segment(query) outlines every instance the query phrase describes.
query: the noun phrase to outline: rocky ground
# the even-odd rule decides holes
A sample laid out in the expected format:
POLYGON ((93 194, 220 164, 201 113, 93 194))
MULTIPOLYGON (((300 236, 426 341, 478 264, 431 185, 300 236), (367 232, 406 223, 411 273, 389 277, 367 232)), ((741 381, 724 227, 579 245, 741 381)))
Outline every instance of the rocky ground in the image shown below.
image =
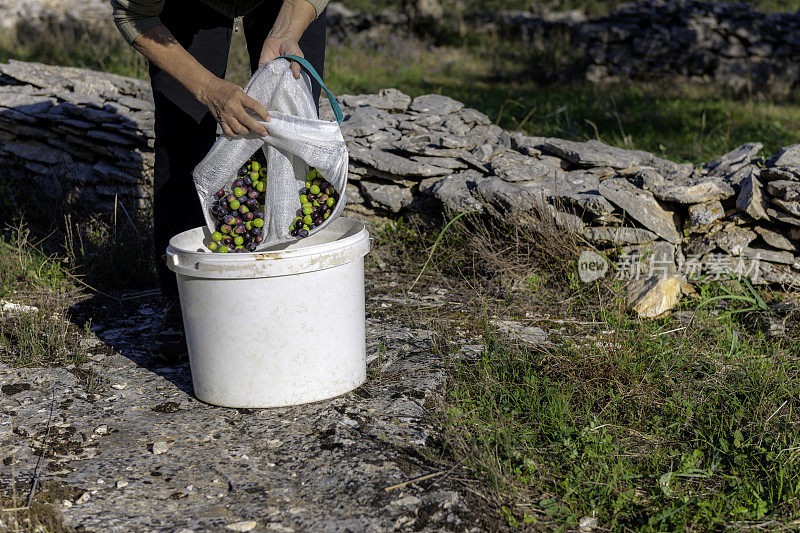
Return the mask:
POLYGON ((369 377, 364 386, 336 399, 296 407, 262 410, 219 408, 194 399, 188 363, 163 366, 148 356, 148 346, 160 319, 161 304, 152 296, 119 303, 103 297, 82 302, 73 308, 72 320, 79 323, 92 318, 91 333, 79 343, 88 352, 86 364, 61 368, 0 369, 0 455, 3 459, 2 484, 16 483, 26 496, 40 456, 39 486, 60 485, 67 496, 53 504, 67 526, 93 531, 381 531, 393 530, 466 531, 483 529, 480 500, 458 480, 457 470, 434 459, 438 438, 437 419, 431 412, 445 379, 442 361, 432 354, 430 332, 372 318, 367 323, 369 377), (390 488, 427 474, 437 474, 426 480, 390 488))

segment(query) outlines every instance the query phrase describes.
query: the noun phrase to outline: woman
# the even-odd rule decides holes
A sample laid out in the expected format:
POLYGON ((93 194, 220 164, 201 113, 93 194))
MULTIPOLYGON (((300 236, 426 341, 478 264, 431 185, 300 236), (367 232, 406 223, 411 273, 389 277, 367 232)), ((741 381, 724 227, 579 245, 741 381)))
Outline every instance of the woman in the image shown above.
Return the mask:
MULTIPOLYGON (((253 132, 263 135, 268 132, 249 112, 263 121, 269 121, 268 112, 261 104, 246 95, 240 87, 224 79, 235 17, 241 16, 252 71, 281 55, 305 56, 319 73, 323 72, 326 28, 324 10, 328 0, 111 0, 115 22, 126 41, 149 60, 155 110, 154 229, 155 256, 162 294, 168 298, 164 324, 156 340, 153 352, 166 358, 185 353, 175 275, 166 268, 161 258, 171 237, 178 233, 204 224, 201 208, 192 180, 191 172, 213 145, 218 123, 225 134, 233 136, 253 132)), ((300 65, 292 62, 292 70, 296 78, 300 77, 300 65)), ((318 103, 320 87, 313 83, 314 100, 318 103)))

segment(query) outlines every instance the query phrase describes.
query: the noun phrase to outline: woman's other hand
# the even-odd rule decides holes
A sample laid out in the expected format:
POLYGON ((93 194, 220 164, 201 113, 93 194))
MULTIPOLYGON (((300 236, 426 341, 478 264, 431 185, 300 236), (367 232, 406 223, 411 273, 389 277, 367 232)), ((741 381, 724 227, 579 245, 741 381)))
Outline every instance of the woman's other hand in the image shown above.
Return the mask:
POLYGON ((258 102, 244 93, 241 87, 228 81, 215 77, 208 81, 198 94, 198 98, 211 112, 221 126, 224 133, 230 137, 234 137, 252 132, 262 136, 267 135, 267 130, 253 115, 265 122, 270 120, 267 110, 258 102))

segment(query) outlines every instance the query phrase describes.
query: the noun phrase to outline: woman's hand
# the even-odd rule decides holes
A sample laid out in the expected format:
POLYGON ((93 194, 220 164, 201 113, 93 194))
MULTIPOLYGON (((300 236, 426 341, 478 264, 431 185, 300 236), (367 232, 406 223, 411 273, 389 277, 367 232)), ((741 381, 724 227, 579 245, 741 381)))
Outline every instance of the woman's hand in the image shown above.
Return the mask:
MULTIPOLYGON (((259 67, 269 62, 282 55, 295 55, 300 57, 304 57, 297 40, 290 37, 275 37, 270 34, 265 40, 260 56, 259 63, 259 67)), ((291 61, 291 69, 295 79, 299 79, 301 75, 301 65, 295 61, 291 61)))
MULTIPOLYGON (((304 57, 298 42, 309 24, 315 19, 316 15, 314 8, 307 0, 284 0, 281 8, 273 26, 264 42, 259 61, 259 67, 282 55, 295 55, 304 57)), ((291 69, 295 78, 299 79, 301 75, 301 67, 299 63, 291 61, 291 69)))
POLYGON ((245 94, 241 87, 231 82, 213 76, 198 93, 198 98, 211 112, 221 126, 224 133, 231 137, 248 134, 250 132, 263 136, 268 133, 266 128, 256 120, 248 110, 266 123, 270 120, 267 110, 255 100, 245 94))

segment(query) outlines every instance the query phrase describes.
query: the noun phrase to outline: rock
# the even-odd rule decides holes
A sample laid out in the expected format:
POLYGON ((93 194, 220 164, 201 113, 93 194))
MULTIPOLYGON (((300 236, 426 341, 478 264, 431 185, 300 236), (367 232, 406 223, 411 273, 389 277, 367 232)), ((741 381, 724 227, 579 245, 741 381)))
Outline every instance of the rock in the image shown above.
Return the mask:
POLYGON ((785 213, 776 210, 771 208, 767 208, 767 214, 773 221, 792 225, 800 227, 800 218, 797 218, 785 213))
POLYGON ((490 205, 499 212, 508 215, 512 215, 530 212, 534 210, 536 206, 544 204, 544 199, 540 196, 533 193, 526 189, 499 179, 484 179, 476 181, 478 197, 490 205))
POLYGON ((151 446, 151 450, 154 455, 158 455, 166 453, 169 449, 168 443, 164 441, 155 441, 151 446))
POLYGON ((118 480, 115 484, 115 487, 119 490, 120 490, 128 486, 130 484, 126 481, 122 480, 118 480))
POLYGON ((558 171, 551 166, 535 158, 523 155, 515 151, 506 151, 492 157, 489 162, 492 172, 502 179, 509 182, 534 181, 549 178, 553 179, 558 171))
POLYGON ((715 179, 700 181, 690 185, 676 185, 666 184, 662 186, 656 187, 651 190, 654 196, 660 200, 684 204, 692 204, 710 202, 716 200, 723 200, 734 196, 735 192, 729 184, 715 179))
POLYGON ((680 299, 682 281, 676 276, 661 277, 656 276, 634 281, 629 285, 627 298, 629 307, 641 318, 655 318, 662 315, 675 307, 680 299))
POLYGON ((768 193, 783 200, 792 201, 800 200, 800 182, 796 181, 780 180, 776 180, 768 183, 767 188, 768 193))
POLYGON ((377 94, 347 95, 341 95, 339 99, 343 105, 350 107, 372 107, 395 113, 404 113, 411 102, 411 97, 394 88, 380 89, 377 94))
POLYGON ((698 204, 691 205, 688 210, 691 223, 696 226, 700 226, 709 224, 724 217, 725 213, 723 206, 718 200, 714 200, 714 201, 698 204))
POLYGON ((417 162, 384 150, 371 150, 355 147, 350 147, 350 159, 382 173, 377 177, 388 178, 394 177, 403 178, 418 178, 436 176, 444 176, 450 173, 449 169, 424 163, 417 162))
POLYGON ((471 211, 475 210, 481 212, 485 211, 483 206, 477 197, 477 185, 478 181, 488 179, 474 171, 468 171, 463 173, 455 174, 449 176, 436 182, 430 189, 430 194, 438 199, 450 210, 457 213, 471 211))
POLYGON ((588 227, 584 228, 583 233, 587 240, 600 245, 607 246, 642 244, 655 241, 659 238, 654 232, 641 228, 623 227, 588 227))
POLYGON ((725 228, 711 237, 713 243, 718 247, 730 254, 736 256, 741 255, 742 251, 747 248, 750 243, 757 238, 756 233, 749 229, 733 225, 730 225, 725 228))
POLYGON ((771 166, 778 167, 787 166, 800 167, 800 144, 795 144, 783 148, 777 153, 771 162, 771 166))
POLYGON ((345 116, 341 126, 342 132, 346 138, 351 138, 366 137, 376 133, 381 130, 396 126, 397 122, 396 119, 392 119, 390 114, 380 109, 372 107, 354 109, 352 113, 345 116))
POLYGON ((760 152, 763 147, 762 143, 746 143, 725 154, 714 159, 705 165, 711 171, 711 175, 720 176, 735 172, 746 165, 760 152))
POLYGON ((680 243, 681 237, 675 226, 672 215, 660 206, 651 193, 639 189, 623 178, 612 178, 600 182, 599 191, 601 195, 622 209, 631 217, 661 237, 672 243, 680 243))
POLYGON ((766 203, 762 191, 762 186, 755 174, 751 174, 742 181, 740 191, 736 203, 737 208, 746 213, 752 218, 758 220, 768 220, 769 217, 766 211, 766 203))
POLYGON ((755 226, 754 230, 768 245, 782 250, 795 251, 799 251, 798 245, 783 235, 777 232, 762 226, 755 226))
POLYGON ((559 157, 584 168, 599 167, 609 167, 613 169, 627 169, 639 166, 646 166, 654 168, 670 176, 687 177, 692 173, 691 165, 681 165, 655 156, 646 152, 626 150, 610 146, 598 141, 591 140, 584 143, 551 138, 545 138, 538 147, 545 153, 559 157))
POLYGON ((345 191, 347 204, 348 205, 356 204, 355 205, 363 204, 365 200, 359 188, 351 183, 347 183, 345 191))
POLYGON ((582 533, 586 533, 590 532, 596 528, 598 524, 597 519, 593 517, 586 516, 581 518, 579 522, 579 531, 582 533))
POLYGON ((408 108, 408 110, 413 112, 440 115, 447 115, 458 111, 464 107, 464 104, 449 97, 435 94, 429 94, 414 98, 408 108))
MULTIPOLYGON (((585 226, 584 221, 578 216, 568 212, 557 211, 554 207, 552 213, 556 225, 561 229, 575 233, 581 233, 585 226)), ((547 204, 548 209, 554 206, 547 204)))
POLYGON ((364 196, 372 205, 393 213, 398 213, 411 204, 413 200, 413 196, 411 189, 401 186, 392 184, 374 183, 366 181, 360 182, 362 192, 364 196))
POLYGON ((777 198, 772 198, 771 203, 779 207, 788 213, 795 216, 800 217, 800 202, 796 201, 791 202, 787 201, 777 198))
POLYGON ((614 206, 599 193, 599 180, 594 174, 579 170, 565 173, 558 171, 552 184, 547 180, 542 181, 542 192, 547 195, 549 200, 574 208, 591 215, 596 219, 609 216, 614 212, 614 206))
POLYGON ((256 528, 257 522, 253 520, 248 521, 242 521, 229 524, 226 525, 225 528, 230 531, 239 532, 247 532, 252 530, 256 528))
POLYGON ((743 249, 740 255, 748 259, 791 265, 795 264, 795 258, 789 251, 777 251, 765 249, 748 247, 743 249))
POLYGON ((460 170, 468 168, 468 164, 461 159, 449 157, 436 157, 413 155, 409 157, 409 159, 423 164, 430 165, 451 170, 460 170))
POLYGON ((769 167, 761 170, 761 176, 765 182, 780 180, 791 181, 796 181, 800 180, 800 167, 775 167, 769 168, 769 167))

